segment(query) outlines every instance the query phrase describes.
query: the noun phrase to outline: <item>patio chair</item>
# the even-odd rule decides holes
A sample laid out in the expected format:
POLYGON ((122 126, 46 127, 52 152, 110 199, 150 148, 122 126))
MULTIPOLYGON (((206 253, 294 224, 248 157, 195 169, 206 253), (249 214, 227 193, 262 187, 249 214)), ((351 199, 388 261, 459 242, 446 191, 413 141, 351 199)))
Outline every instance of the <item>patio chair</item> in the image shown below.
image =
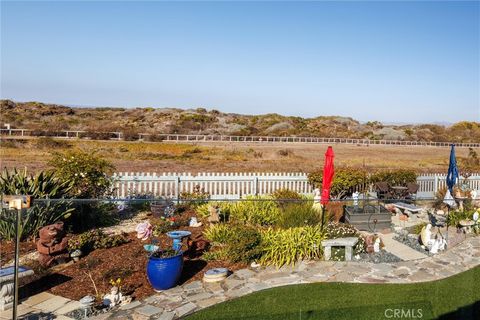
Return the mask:
POLYGON ((376 182, 375 185, 378 199, 386 199, 391 197, 392 196, 390 188, 387 182, 376 182))
POLYGON ((419 185, 416 183, 407 183, 407 196, 406 198, 413 200, 417 199, 416 198, 416 195, 419 188, 419 185))

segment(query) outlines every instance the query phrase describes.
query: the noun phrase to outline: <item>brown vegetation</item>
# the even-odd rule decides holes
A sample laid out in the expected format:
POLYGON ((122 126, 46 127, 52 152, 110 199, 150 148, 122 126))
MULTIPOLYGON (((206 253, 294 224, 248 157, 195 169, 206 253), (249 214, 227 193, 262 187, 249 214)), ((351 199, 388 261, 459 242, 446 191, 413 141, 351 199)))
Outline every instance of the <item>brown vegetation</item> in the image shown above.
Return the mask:
POLYGON ((0 100, 0 115, 4 123, 9 123, 14 127, 41 131, 80 130, 91 132, 123 132, 126 140, 136 140, 139 133, 147 133, 153 135, 160 133, 240 135, 303 136, 382 139, 444 142, 448 141, 463 142, 480 142, 480 122, 460 122, 448 127, 434 124, 414 125, 385 125, 377 121, 371 121, 364 124, 349 117, 331 116, 321 116, 313 118, 304 118, 274 114, 256 115, 244 115, 220 112, 216 110, 208 110, 201 108, 187 110, 168 108, 79 108, 36 102, 27 102, 23 103, 6 100, 0 100))

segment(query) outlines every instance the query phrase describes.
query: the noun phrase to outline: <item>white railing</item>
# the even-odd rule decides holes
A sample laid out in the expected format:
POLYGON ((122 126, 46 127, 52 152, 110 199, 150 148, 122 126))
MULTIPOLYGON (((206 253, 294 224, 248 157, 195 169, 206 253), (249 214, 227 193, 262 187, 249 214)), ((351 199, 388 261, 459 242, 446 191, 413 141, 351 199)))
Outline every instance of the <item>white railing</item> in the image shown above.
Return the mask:
MULTIPOLYGON (((400 146, 419 146, 448 147, 453 143, 458 147, 463 148, 476 148, 480 147, 480 143, 445 142, 423 141, 389 140, 375 140, 355 138, 321 137, 278 136, 247 136, 225 135, 178 134, 165 134, 161 133, 155 134, 139 133, 138 135, 127 137, 131 140, 147 140, 156 141, 190 143, 211 142, 246 143, 302 143, 325 144, 336 144, 359 145, 373 146, 377 145, 400 146)), ((125 134, 122 132, 97 132, 77 130, 62 130, 58 131, 42 130, 34 130, 25 128, 17 129, 8 129, 0 128, 0 136, 4 138, 25 137, 51 137, 71 139, 113 140, 125 140, 125 134)))
MULTIPOLYGON (((200 173, 196 175, 189 173, 118 173, 114 175, 115 181, 115 195, 118 199, 134 195, 150 195, 156 197, 171 197, 176 198, 183 192, 193 192, 196 186, 209 193, 212 198, 238 198, 248 195, 262 195, 269 194, 279 189, 288 189, 303 194, 311 194, 313 189, 308 182, 308 174, 304 173, 200 173)), ((424 174, 417 177, 419 188, 416 198, 433 198, 438 190, 446 186, 446 174, 424 174)), ((476 174, 469 177, 466 181, 470 189, 477 190, 480 194, 480 175, 476 174)), ((462 183, 465 179, 461 177, 458 182, 462 183)))

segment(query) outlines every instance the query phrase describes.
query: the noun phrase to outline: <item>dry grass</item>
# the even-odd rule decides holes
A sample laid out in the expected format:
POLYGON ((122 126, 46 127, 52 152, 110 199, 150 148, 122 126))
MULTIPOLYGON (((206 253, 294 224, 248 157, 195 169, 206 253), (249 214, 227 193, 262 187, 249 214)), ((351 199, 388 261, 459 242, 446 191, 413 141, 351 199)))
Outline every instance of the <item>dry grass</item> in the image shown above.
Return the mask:
MULTIPOLYGON (((116 164, 117 171, 140 172, 245 172, 249 171, 256 172, 309 172, 322 167, 324 154, 328 145, 281 143, 264 144, 252 143, 248 144, 238 143, 206 143, 188 144, 75 140, 69 141, 70 146, 58 146, 54 148, 39 148, 36 139, 22 141, 2 141, 0 145, 0 163, 2 167, 26 167, 33 172, 46 168, 50 153, 70 148, 77 148, 96 153, 116 164)), ((359 167, 364 166, 370 170, 388 168, 411 168, 423 172, 431 171, 442 172, 448 169, 449 148, 442 147, 353 146, 354 145, 333 145, 335 153, 335 166, 349 165, 359 167)), ((467 155, 469 149, 457 148, 457 156, 462 157, 467 155)))

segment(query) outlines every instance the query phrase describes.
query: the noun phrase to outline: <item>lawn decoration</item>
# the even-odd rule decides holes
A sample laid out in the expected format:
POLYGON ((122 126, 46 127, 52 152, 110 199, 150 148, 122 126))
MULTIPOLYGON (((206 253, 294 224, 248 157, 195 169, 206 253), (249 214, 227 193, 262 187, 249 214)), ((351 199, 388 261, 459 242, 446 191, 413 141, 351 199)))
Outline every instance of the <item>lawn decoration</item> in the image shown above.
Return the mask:
POLYGON ((47 267, 59 262, 63 259, 69 257, 66 254, 66 250, 68 242, 66 238, 64 237, 65 235, 63 227, 63 222, 58 222, 52 225, 48 225, 40 229, 39 234, 40 239, 37 242, 37 250, 39 253, 38 259, 41 265, 47 267))

